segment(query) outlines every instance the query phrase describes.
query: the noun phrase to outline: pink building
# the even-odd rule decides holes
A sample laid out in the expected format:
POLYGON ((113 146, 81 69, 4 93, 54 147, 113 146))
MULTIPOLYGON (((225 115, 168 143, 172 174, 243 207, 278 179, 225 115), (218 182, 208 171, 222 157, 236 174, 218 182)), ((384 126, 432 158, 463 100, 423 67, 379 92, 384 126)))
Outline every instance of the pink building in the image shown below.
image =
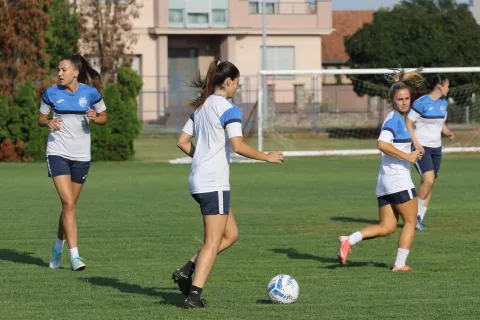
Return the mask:
MULTIPOLYGON (((137 43, 134 50, 138 68, 144 83, 141 101, 143 120, 164 123, 171 120, 172 114, 178 114, 194 93, 185 83, 193 77, 199 68, 204 75, 211 60, 217 59, 230 61, 237 65, 242 75, 239 100, 245 104, 254 103, 256 99, 257 73, 261 66, 262 32, 262 9, 261 0, 141 0, 143 6, 140 10, 140 18, 134 21, 134 30, 137 37, 137 43)), ((322 36, 332 33, 332 0, 315 1, 311 0, 266 0, 267 26, 267 69, 320 69, 322 65, 322 36)), ((275 99, 286 100, 293 100, 294 86, 311 79, 296 79, 292 77, 286 77, 275 80, 275 99)))

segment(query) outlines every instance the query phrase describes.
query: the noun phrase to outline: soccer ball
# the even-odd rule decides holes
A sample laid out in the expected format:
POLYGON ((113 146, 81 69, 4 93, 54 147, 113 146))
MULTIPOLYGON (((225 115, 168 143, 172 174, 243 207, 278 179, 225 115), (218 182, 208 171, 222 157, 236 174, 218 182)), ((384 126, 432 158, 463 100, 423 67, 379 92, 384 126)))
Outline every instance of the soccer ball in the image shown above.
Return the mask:
POLYGON ((269 298, 272 303, 279 304, 289 304, 294 302, 298 299, 299 293, 299 286, 296 280, 292 276, 282 274, 274 277, 269 283, 267 289, 267 293, 269 298))

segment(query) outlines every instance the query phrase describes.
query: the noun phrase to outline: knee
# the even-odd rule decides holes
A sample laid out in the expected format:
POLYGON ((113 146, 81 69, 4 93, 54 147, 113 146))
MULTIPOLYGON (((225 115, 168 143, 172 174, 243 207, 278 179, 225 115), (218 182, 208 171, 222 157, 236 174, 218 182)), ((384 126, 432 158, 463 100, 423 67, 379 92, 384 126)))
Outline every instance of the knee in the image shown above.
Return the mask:
POLYGON ((422 184, 428 187, 428 188, 432 188, 435 182, 435 178, 432 174, 432 176, 424 177, 422 179, 422 184))
POLYGON ((62 200, 62 208, 64 213, 67 212, 71 212, 75 210, 75 205, 76 207, 75 201, 74 203, 73 199, 65 199, 67 200, 62 200))
POLYGON ((229 234, 226 234, 224 237, 224 241, 231 245, 230 246, 236 243, 238 239, 239 235, 238 230, 236 230, 236 231, 229 234))
POLYGON ((394 224, 390 225, 381 225, 383 230, 383 236, 390 236, 394 234, 396 230, 396 225, 394 224))

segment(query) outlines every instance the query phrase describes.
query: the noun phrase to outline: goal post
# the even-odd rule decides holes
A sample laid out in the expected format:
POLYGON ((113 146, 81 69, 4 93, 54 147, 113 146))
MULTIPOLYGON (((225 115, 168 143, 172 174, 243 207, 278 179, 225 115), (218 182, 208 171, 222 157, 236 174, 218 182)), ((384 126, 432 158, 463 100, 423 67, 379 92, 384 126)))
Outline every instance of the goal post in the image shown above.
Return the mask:
MULTIPOLYGON (((290 151, 298 157, 305 151, 305 155, 322 155, 322 150, 326 154, 362 154, 360 150, 365 149, 365 154, 370 154, 375 146, 371 143, 378 132, 378 126, 391 109, 387 101, 388 85, 386 81, 384 86, 369 82, 362 76, 391 74, 396 68, 378 68, 374 69, 332 69, 310 70, 260 70, 258 74, 257 93, 257 127, 258 147, 259 151, 290 151), (324 139, 324 144, 308 143, 306 136, 313 140, 324 139)), ((447 147, 459 147, 459 150, 479 151, 480 141, 480 82, 463 83, 450 85, 448 123, 462 131, 461 140, 454 145, 447 145, 447 147)), ((422 74, 446 73, 449 78, 453 73, 457 77, 470 73, 477 73, 480 77, 480 67, 447 67, 445 68, 423 68, 422 74)), ((428 92, 414 92, 414 97, 428 92)), ((411 71, 417 68, 403 68, 404 71, 411 71)))

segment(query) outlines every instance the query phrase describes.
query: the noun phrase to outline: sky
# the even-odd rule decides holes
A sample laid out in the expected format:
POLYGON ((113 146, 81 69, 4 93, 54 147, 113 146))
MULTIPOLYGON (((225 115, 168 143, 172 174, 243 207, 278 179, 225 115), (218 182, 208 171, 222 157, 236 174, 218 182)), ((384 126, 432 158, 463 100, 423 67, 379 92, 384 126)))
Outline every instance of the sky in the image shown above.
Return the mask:
MULTIPOLYGON (((376 10, 382 6, 387 7, 391 7, 395 4, 400 2, 400 0, 333 0, 333 10, 366 10, 371 9, 376 10)), ((468 3, 468 0, 457 0, 457 2, 462 3, 468 3)))

